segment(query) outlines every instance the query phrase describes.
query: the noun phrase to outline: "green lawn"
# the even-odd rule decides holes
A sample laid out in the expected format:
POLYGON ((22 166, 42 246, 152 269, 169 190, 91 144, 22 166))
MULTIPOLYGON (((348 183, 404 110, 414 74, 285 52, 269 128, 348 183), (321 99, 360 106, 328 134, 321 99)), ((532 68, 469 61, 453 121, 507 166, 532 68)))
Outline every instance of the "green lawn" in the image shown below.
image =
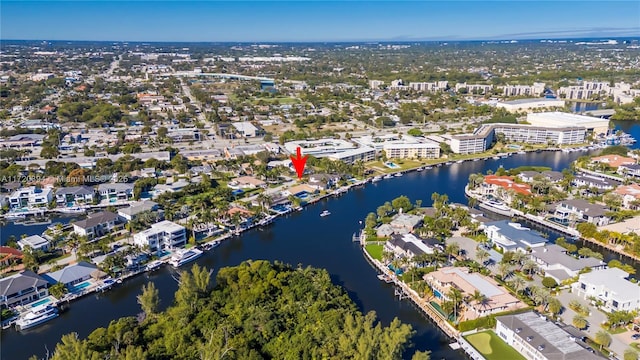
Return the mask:
POLYGON ((508 345, 492 331, 489 330, 466 336, 465 339, 488 360, 503 360, 507 359, 512 360, 525 360, 525 358, 514 349, 508 345))
POLYGON ((383 245, 370 244, 365 246, 365 250, 375 259, 382 261, 382 259, 383 245))

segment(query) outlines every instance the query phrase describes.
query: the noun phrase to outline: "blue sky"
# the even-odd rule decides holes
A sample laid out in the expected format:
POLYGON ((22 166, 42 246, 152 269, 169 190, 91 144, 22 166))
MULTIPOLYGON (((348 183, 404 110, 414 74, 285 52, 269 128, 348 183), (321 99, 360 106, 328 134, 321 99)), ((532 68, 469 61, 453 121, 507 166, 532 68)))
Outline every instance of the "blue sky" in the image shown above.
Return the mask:
POLYGON ((400 2, 366 1, 256 1, 199 1, 193 2, 151 1, 11 1, 2 0, 0 6, 0 39, 139 41, 192 41, 196 42, 239 41, 291 41, 468 40, 582 37, 640 36, 640 1, 505 1, 457 1, 453 0, 400 2))

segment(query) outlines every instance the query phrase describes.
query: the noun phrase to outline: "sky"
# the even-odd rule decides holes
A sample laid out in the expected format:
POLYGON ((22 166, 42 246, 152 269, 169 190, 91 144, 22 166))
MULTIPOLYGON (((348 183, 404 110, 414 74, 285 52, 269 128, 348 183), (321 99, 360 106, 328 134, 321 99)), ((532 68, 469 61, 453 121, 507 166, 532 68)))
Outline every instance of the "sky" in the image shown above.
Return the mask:
POLYGON ((292 42, 342 41, 495 40, 633 36, 640 37, 640 1, 522 1, 518 0, 496 1, 458 1, 454 0, 397 2, 375 1, 170 1, 157 0, 153 1, 15 1, 1 0, 0 5, 0 39, 23 40, 161 41, 210 42, 292 42))

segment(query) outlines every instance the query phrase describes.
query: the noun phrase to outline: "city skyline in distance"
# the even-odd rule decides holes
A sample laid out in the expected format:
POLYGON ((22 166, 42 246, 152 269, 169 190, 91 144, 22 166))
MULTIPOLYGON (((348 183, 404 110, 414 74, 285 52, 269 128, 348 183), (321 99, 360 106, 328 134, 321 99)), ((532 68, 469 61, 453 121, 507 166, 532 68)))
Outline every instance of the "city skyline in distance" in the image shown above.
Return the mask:
POLYGON ((623 37, 640 37, 640 1, 584 2, 516 1, 382 2, 344 1, 334 2, 300 1, 296 2, 238 1, 225 2, 209 1, 192 2, 146 1, 123 2, 119 1, 3 1, 1 14, 0 37, 4 40, 98 41, 165 42, 332 42, 514 40, 623 37))

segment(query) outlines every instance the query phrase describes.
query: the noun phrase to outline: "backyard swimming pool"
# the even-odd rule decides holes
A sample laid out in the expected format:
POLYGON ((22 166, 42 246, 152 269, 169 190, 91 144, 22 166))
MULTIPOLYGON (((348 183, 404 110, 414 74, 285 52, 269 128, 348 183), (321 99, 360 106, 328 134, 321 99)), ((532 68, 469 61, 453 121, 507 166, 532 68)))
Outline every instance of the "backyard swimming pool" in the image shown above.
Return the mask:
POLYGON ((86 281, 72 287, 70 290, 72 292, 79 292, 91 285, 92 284, 88 281, 86 281))
POLYGON ((291 209, 290 208, 289 206, 281 204, 280 204, 270 207, 274 210, 280 213, 282 213, 286 212, 291 209))
POLYGON ((33 308, 50 302, 52 301, 48 298, 44 298, 46 299, 43 299, 29 305, 33 308))
POLYGON ((387 162, 385 163, 384 163, 386 167, 393 169, 397 169, 401 167, 396 164, 392 162, 387 162))

